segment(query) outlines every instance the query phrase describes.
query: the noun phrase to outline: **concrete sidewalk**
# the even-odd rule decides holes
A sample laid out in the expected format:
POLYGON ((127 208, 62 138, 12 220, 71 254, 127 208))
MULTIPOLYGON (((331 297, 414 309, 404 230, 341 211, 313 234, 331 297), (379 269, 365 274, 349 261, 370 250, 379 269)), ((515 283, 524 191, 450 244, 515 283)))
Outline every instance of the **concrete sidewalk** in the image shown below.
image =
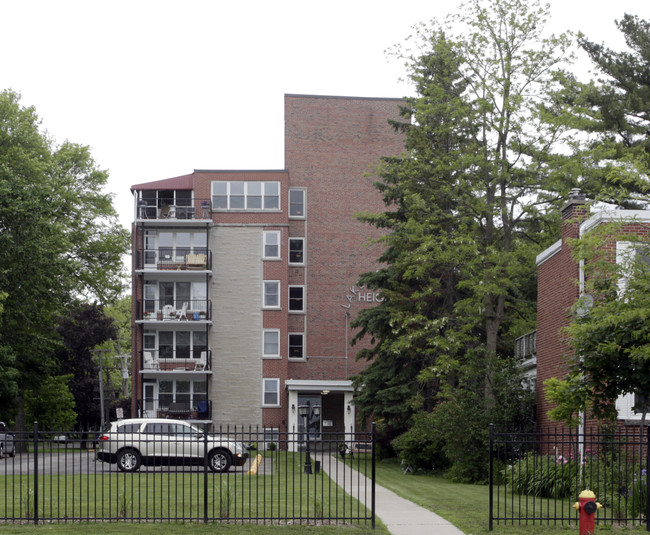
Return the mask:
MULTIPOLYGON (((376 485, 375 496, 375 509, 376 515, 386 526, 392 535, 463 535, 463 532, 436 514, 401 497, 380 485, 376 485)), ((317 453, 312 455, 315 459, 320 461, 322 470, 334 479, 336 474, 345 474, 348 483, 352 477, 351 485, 346 483, 345 490, 353 495, 358 500, 369 508, 371 507, 370 480, 333 456, 324 456, 317 453)))

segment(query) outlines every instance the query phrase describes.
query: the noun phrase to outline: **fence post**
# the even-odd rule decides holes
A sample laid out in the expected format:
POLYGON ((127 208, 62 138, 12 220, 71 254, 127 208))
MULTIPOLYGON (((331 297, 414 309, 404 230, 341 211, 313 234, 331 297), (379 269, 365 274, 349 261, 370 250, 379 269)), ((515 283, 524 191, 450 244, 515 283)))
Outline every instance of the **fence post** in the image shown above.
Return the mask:
POLYGON ((38 434, 38 423, 36 420, 34 423, 34 490, 34 524, 37 525, 39 520, 38 515, 38 474, 39 470, 38 461, 38 443, 39 439, 38 434))
POLYGON ((204 429, 203 438, 204 446, 203 467, 204 497, 203 501, 204 511, 204 523, 208 523, 208 450, 207 452, 208 444, 208 424, 204 424, 204 429))
POLYGON ((376 425, 375 422, 372 422, 371 427, 371 527, 374 531, 375 527, 375 520, 376 516, 375 513, 376 485, 376 481, 375 446, 375 429, 376 425))
POLYGON ((645 530, 650 532, 650 516, 647 515, 650 514, 650 425, 646 429, 645 452, 645 467, 646 471, 645 486, 645 530))
POLYGON ((493 531, 493 481, 494 477, 493 466, 493 440, 494 424, 490 423, 489 426, 489 531, 493 531))
POLYGON ((650 426, 648 425, 646 433, 646 513, 645 517, 646 521, 646 531, 650 531, 650 469, 650 426))

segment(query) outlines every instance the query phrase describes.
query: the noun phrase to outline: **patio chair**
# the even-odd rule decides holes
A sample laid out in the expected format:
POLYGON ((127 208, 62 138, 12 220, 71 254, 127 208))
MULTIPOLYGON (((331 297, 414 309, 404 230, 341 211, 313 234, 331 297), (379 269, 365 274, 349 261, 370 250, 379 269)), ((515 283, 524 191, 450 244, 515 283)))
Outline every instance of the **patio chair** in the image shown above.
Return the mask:
POLYGON ((159 361, 153 357, 152 353, 150 352, 145 351, 143 354, 144 362, 144 367, 145 369, 149 369, 160 370, 160 368, 159 361))
POLYGON ((180 310, 176 310, 176 319, 180 320, 183 319, 188 320, 187 315, 188 302, 184 302, 181 309, 180 310))
POLYGON ((200 358, 196 361, 195 366, 195 370, 193 371, 205 371, 205 369, 207 362, 207 352, 203 351, 200 355, 200 358))
POLYGON ((168 320, 172 319, 177 315, 177 311, 175 309, 173 305, 169 304, 163 306, 162 311, 163 316, 163 320, 168 320))

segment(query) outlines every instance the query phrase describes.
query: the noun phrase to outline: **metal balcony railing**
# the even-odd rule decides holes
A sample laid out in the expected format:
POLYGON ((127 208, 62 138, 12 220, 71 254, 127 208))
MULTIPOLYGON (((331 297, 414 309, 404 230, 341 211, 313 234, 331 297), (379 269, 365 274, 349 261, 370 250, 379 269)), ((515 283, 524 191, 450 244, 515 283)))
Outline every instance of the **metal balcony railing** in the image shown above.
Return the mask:
POLYGON ((200 199, 196 198, 192 200, 186 199, 181 199, 174 201, 170 199, 158 199, 153 205, 146 201, 141 199, 136 201, 136 220, 211 220, 211 200, 206 198, 200 199))
POLYGON ((155 321, 211 321, 212 300, 198 300, 170 299, 162 298, 161 299, 143 300, 138 300, 136 304, 136 320, 155 321))
POLYGON ((140 352, 140 369, 144 372, 160 371, 165 372, 204 371, 212 371, 212 354, 211 350, 203 348, 199 349, 194 349, 179 347, 165 347, 157 350, 144 350, 140 352))
POLYGON ((206 270, 210 271, 212 268, 212 252, 206 248, 179 247, 175 248, 169 247, 160 247, 162 248, 145 250, 143 249, 136 251, 136 269, 167 270, 206 270))
POLYGON ((174 399, 172 395, 170 394, 153 398, 146 398, 138 400, 139 413, 141 417, 150 418, 171 418, 185 420, 210 420, 212 417, 212 401, 196 395, 192 397, 186 395, 182 397, 178 396, 174 399))

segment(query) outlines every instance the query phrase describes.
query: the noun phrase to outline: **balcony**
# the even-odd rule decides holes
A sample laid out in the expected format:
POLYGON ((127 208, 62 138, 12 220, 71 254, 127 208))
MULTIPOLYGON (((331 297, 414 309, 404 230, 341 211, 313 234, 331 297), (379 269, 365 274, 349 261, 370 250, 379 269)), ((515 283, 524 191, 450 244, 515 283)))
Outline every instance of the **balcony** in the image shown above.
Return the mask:
POLYGON ((204 399, 188 399, 173 401, 172 402, 170 396, 161 396, 157 398, 147 398, 138 400, 139 411, 142 417, 151 418, 171 418, 191 421, 194 420, 211 420, 212 416, 212 401, 204 399))
POLYGON ((212 322, 211 314, 212 306, 211 300, 183 300, 181 299, 174 301, 170 299, 160 298, 162 299, 140 300, 136 301, 136 322, 148 322, 152 323, 159 322, 212 322))
POLYGON ((149 221, 175 221, 179 222, 196 220, 201 221, 207 221, 211 220, 211 203, 210 199, 178 199, 175 201, 163 198, 151 201, 141 199, 137 200, 136 211, 136 220, 144 222, 149 221))
POLYGON ((140 353, 140 372, 151 374, 155 372, 168 373, 193 372, 210 372, 212 369, 212 355, 211 350, 200 349, 192 350, 186 347, 168 347, 157 350, 145 350, 140 353))
POLYGON ((136 253, 136 270, 155 271, 211 271, 212 267, 212 252, 206 248, 190 248, 186 247, 178 248, 163 247, 158 249, 148 250, 139 249, 136 253))

